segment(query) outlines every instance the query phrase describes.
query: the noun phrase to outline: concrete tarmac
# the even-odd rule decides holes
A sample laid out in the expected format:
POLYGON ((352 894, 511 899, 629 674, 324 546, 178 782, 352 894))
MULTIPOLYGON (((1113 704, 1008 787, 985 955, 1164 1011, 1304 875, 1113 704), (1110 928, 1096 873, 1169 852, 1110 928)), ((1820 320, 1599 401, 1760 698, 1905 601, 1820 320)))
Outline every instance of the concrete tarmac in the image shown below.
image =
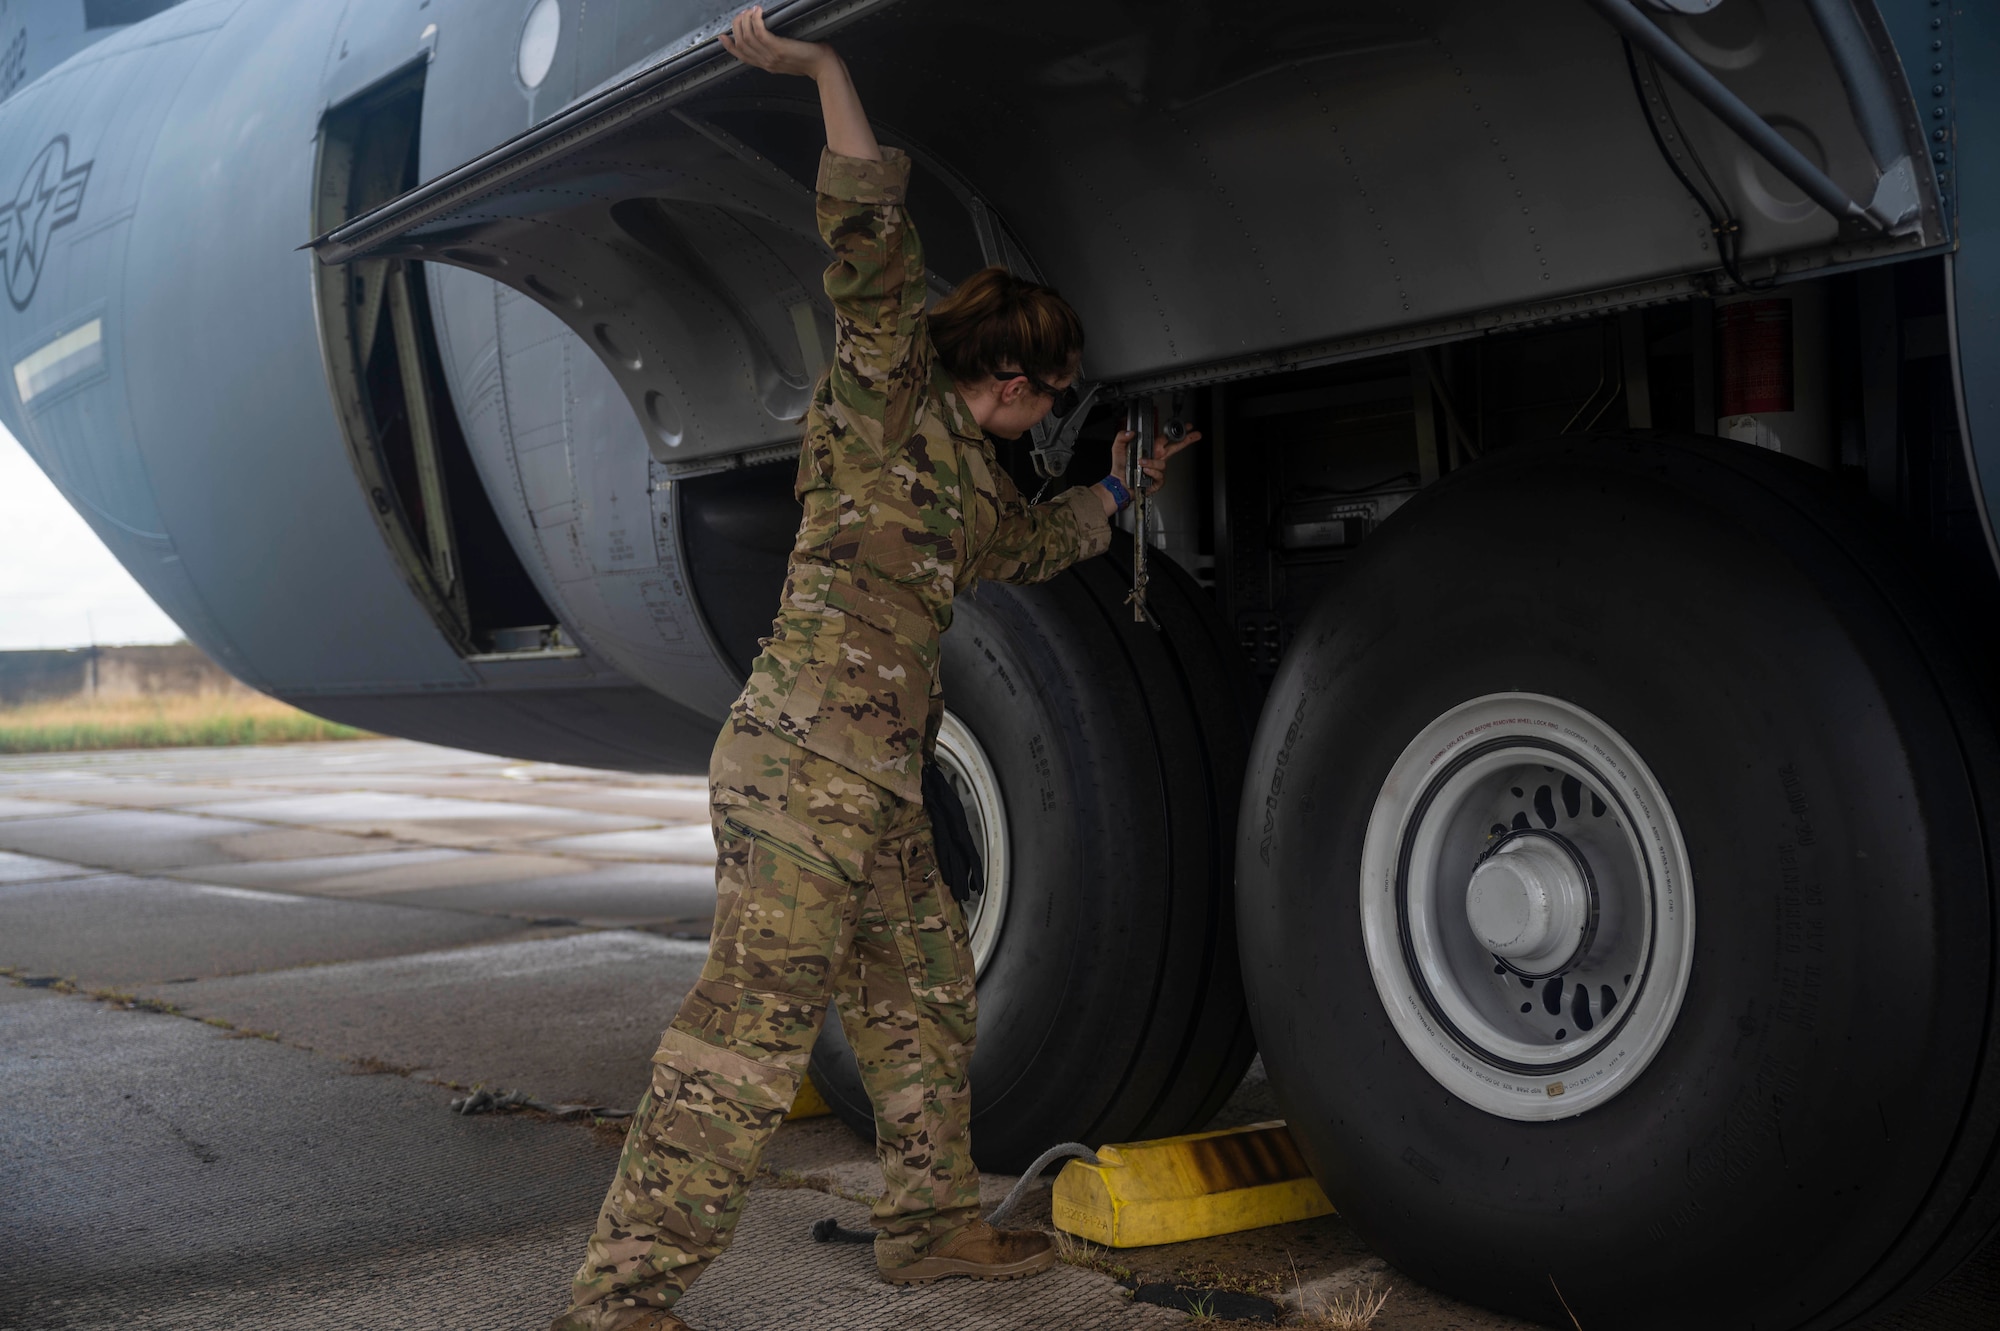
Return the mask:
MULTIPOLYGON (((543 1102, 628 1108, 639 1096, 659 1033, 700 970, 714 903, 704 781, 527 764, 396 741, 0 758, 0 1172, 0 1328, 537 1328, 558 1310, 616 1156, 618 1124, 520 1113, 462 1118, 447 1105, 464 1088, 522 1089, 543 1102)), ((787 1124, 773 1143, 734 1245, 682 1307, 704 1331, 776 1328, 1152 1328, 1184 1325, 1184 1313, 1132 1302, 1111 1274, 1328 1298, 1388 1287, 1380 1331, 1512 1331, 1525 1325, 1441 1298, 1383 1266, 1336 1217, 1062 1267, 1034 1281, 899 1289, 877 1281, 866 1248, 808 1242, 807 1225, 829 1214, 859 1226, 879 1179, 871 1149, 831 1118, 787 1124)), ((1993 1251, 1893 1326, 1920 1331, 1991 1326, 2000 1283, 1993 1251)), ((1276 1116, 1256 1068, 1217 1125, 1276 1116)), ((1047 1224, 1046 1188, 1021 1219, 1047 1224)), ((995 1202, 1014 1180, 994 1176, 983 1187, 995 1202)))

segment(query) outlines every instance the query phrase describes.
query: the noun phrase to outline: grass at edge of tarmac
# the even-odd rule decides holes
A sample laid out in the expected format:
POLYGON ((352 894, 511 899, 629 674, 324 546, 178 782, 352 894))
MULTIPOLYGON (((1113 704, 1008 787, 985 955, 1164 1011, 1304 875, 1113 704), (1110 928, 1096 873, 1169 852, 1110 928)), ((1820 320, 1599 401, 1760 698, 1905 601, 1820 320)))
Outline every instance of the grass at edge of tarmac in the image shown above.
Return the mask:
POLYGON ((0 755, 148 748, 241 746, 374 738, 370 732, 323 719, 262 695, 232 694, 98 700, 68 700, 0 710, 0 755))

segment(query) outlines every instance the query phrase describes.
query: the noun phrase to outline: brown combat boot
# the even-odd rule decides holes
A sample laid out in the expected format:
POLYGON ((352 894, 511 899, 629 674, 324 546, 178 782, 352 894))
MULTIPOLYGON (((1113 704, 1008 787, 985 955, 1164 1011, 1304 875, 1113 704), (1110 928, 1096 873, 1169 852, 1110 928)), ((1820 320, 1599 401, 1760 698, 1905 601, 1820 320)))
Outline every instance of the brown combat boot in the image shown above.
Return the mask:
MULTIPOLYGON (((603 1326, 612 1331, 695 1331, 689 1325, 670 1312, 664 1310, 643 1308, 624 1312, 621 1316, 617 1311, 597 1309, 587 1324, 593 1327, 603 1326)), ((567 1313, 552 1324, 550 1331, 573 1331, 579 1325, 567 1313)))
POLYGON ((631 1321, 620 1324, 618 1331, 695 1331, 689 1325, 670 1312, 662 1310, 652 1310, 631 1321))
POLYGON ((998 1230, 978 1219, 938 1242, 915 1260, 889 1267, 878 1258, 878 1269, 885 1280, 894 1284, 926 1284, 955 1275, 987 1280, 1009 1280, 1037 1273, 1051 1266, 1056 1258, 1051 1240, 1041 1232, 998 1230))

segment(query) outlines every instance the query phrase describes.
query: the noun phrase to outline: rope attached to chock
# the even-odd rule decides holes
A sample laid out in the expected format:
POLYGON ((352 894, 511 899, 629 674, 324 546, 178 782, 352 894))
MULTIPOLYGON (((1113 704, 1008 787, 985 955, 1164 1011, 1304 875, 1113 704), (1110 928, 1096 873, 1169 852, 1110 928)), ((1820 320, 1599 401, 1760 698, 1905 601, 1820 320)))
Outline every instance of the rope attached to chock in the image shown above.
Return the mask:
MULTIPOLYGON (((1031 1186, 1049 1165, 1060 1159, 1077 1158, 1092 1164, 1100 1163, 1095 1151, 1080 1143, 1070 1142, 1056 1145, 1043 1152, 1020 1177, 1003 1201, 984 1217, 987 1223, 997 1228, 1012 1214, 1031 1186)), ((850 1229, 840 1224, 837 1218, 829 1217, 813 1224, 810 1232, 814 1242, 874 1243, 875 1231, 850 1229)))

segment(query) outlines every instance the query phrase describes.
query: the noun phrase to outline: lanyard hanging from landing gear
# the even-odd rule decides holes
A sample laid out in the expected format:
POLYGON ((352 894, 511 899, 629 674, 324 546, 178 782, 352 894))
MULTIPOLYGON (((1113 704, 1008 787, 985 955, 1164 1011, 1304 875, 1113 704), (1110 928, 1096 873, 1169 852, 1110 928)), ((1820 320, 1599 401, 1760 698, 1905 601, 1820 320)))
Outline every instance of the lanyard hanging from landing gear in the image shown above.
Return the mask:
MULTIPOLYGON (((1125 601, 1133 607, 1135 621, 1160 627, 1147 608, 1148 565, 1150 526, 1149 481, 1140 463, 1151 458, 1159 435, 1178 444, 1189 428, 1180 393, 1174 395, 1172 417, 1161 427, 1156 401, 1148 395, 1127 401, 1125 427, 1135 439, 1128 455, 1123 481, 1130 495, 1135 540, 1134 551, 1133 589, 1125 601)), ((1039 503, 1051 482, 1065 473, 1075 449, 1077 434, 1105 386, 1093 383, 1081 393, 1079 402, 1058 424, 1038 426, 1033 454, 1035 469, 1046 481, 1033 502, 1039 503)))
POLYGON ((1134 435, 1127 459, 1127 487, 1132 497, 1134 543, 1133 552, 1133 588, 1125 603, 1133 606, 1135 622, 1151 622, 1146 606, 1148 580, 1147 555, 1149 540, 1148 524, 1149 514, 1148 478, 1140 463, 1150 458, 1157 429, 1157 411, 1151 397, 1143 397, 1128 403, 1125 429, 1134 435))
POLYGON ((1170 418, 1162 425, 1159 420, 1157 403, 1150 395, 1128 401, 1125 428, 1134 435, 1128 456, 1125 481, 1132 498, 1131 508, 1134 534, 1133 587, 1125 602, 1133 607, 1135 621, 1161 627, 1148 611, 1147 596, 1149 578, 1148 553, 1150 542, 1150 479, 1141 464, 1153 457, 1156 444, 1161 437, 1177 445, 1190 429, 1181 393, 1174 393, 1170 418))

